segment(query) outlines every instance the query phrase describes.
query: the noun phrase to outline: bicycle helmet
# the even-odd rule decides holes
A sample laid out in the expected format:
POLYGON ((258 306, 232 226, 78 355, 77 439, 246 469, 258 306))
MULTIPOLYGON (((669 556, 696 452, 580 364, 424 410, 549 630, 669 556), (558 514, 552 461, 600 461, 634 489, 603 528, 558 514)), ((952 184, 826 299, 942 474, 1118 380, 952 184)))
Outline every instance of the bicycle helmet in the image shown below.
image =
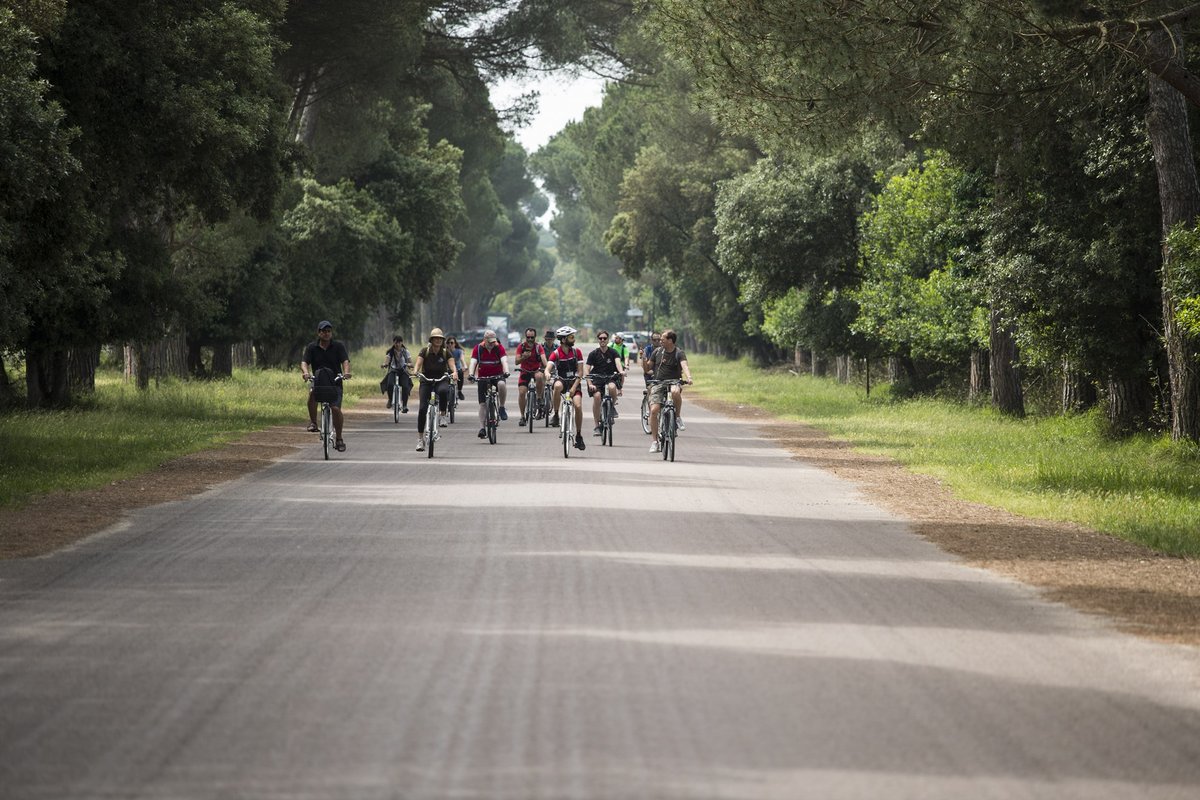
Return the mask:
POLYGON ((556 330, 556 337, 561 339, 577 333, 577 329, 570 326, 564 325, 556 330))

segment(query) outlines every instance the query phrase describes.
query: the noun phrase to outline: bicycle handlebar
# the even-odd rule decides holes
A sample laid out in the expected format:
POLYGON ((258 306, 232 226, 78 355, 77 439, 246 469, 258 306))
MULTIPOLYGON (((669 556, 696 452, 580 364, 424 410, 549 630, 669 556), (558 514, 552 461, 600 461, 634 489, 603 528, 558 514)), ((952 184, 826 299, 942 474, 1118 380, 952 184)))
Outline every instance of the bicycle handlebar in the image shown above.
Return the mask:
POLYGON ((416 375, 422 382, 431 383, 438 383, 444 381, 449 381, 451 377, 449 373, 438 378, 434 379, 428 377, 421 373, 416 373, 416 375))
POLYGON ((506 372, 501 375, 480 377, 474 376, 468 376, 468 380, 472 382, 481 381, 486 381, 497 382, 510 376, 511 373, 506 372))
POLYGON ((677 385, 682 386, 687 385, 691 385, 693 381, 687 381, 680 379, 676 379, 660 380, 652 379, 645 382, 649 385, 665 385, 670 386, 677 385))

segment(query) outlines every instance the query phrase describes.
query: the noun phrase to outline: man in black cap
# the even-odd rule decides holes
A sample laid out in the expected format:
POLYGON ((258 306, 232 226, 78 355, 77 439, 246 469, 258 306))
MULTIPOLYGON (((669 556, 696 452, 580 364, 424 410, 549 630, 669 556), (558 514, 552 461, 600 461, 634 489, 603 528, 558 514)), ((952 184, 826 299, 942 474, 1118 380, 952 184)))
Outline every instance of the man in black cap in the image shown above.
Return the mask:
MULTIPOLYGON (((351 377, 350 363, 347 350, 343 342, 332 340, 333 328, 331 321, 323 320, 318 324, 318 339, 307 346, 301 364, 302 378, 307 381, 322 369, 328 370, 330 379, 341 372, 344 380, 351 377)), ((342 384, 337 382, 337 400, 333 403, 332 414, 336 435, 335 449, 345 452, 346 447, 342 436, 343 424, 343 415, 341 410, 342 392, 342 384)), ((310 391, 308 399, 308 411, 310 419, 309 432, 319 432, 317 421, 317 403, 310 391)))

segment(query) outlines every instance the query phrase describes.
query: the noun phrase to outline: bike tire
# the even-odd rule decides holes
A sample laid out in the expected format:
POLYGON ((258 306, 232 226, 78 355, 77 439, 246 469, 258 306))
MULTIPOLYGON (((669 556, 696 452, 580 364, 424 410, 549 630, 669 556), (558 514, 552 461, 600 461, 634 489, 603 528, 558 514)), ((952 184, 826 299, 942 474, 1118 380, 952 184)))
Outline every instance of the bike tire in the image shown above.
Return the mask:
POLYGON ((602 404, 602 433, 601 442, 602 446, 612 446, 613 442, 613 425, 612 414, 613 408, 611 400, 606 397, 602 404))
POLYGON ((648 435, 651 431, 650 420, 650 399, 649 394, 645 394, 643 397, 641 409, 641 423, 644 433, 648 435))
POLYGON ((536 415, 536 411, 538 407, 539 397, 534 386, 533 390, 527 388, 526 401, 526 421, 528 432, 532 435, 534 428, 534 422, 536 415))
POLYGON ((426 429, 425 433, 426 441, 427 458, 432 459, 434 455, 437 427, 437 409, 436 392, 430 397, 431 402, 427 414, 426 429))
POLYGON ((322 404, 322 411, 321 424, 324 455, 325 460, 329 460, 333 436, 331 407, 327 404, 322 404))
POLYGON ((570 458, 570 450, 573 445, 573 435, 569 432, 574 430, 573 419, 573 406, 569 401, 561 407, 560 414, 560 431, 563 444, 563 452, 564 458, 570 458))
POLYGON ((677 420, 673 413, 672 418, 672 424, 668 432, 669 461, 673 463, 675 460, 676 450, 677 420))
POLYGON ((392 393, 392 400, 394 423, 399 424, 401 413, 401 393, 399 387, 399 375, 396 379, 397 384, 392 393))
POLYGON ((457 391, 453 385, 451 387, 452 391, 451 398, 447 404, 448 408, 448 418, 449 424, 454 424, 455 420, 455 410, 457 406, 457 397, 456 393, 457 391))
POLYGON ((542 405, 544 412, 543 417, 544 427, 549 428, 550 424, 552 401, 552 396, 550 387, 548 387, 543 391, 542 398, 542 405))
POLYGON ((496 444, 498 427, 498 406, 494 394, 489 398, 487 418, 487 431, 489 443, 493 445, 496 444))
POLYGON ((670 455, 669 450, 671 444, 671 440, 668 431, 672 430, 674 423, 674 412, 668 407, 664 407, 660 413, 660 428, 661 454, 664 461, 668 460, 670 455))

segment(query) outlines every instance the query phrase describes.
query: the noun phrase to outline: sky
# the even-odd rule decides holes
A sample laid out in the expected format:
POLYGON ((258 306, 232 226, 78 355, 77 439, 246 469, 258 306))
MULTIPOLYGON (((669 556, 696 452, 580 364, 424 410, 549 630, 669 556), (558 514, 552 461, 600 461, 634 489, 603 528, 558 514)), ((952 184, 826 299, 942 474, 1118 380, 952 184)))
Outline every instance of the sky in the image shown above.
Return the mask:
POLYGON ((530 153, 534 152, 570 122, 580 119, 585 109, 600 104, 605 80, 590 74, 574 77, 561 73, 534 74, 528 79, 502 81, 491 88, 492 105, 498 109, 508 107, 513 99, 528 91, 536 90, 540 93, 538 113, 528 126, 514 131, 515 137, 530 153))

